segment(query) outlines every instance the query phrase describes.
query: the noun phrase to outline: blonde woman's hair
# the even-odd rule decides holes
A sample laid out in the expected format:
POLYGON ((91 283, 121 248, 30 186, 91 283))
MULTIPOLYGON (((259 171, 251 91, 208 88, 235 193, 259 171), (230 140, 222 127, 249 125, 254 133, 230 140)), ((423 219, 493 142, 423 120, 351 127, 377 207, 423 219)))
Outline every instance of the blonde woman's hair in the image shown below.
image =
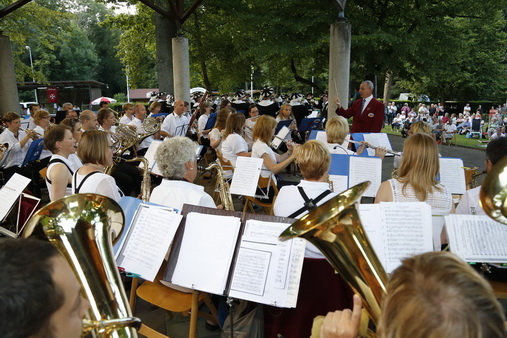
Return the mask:
POLYGON ((331 156, 329 151, 324 144, 316 140, 311 140, 298 147, 295 151, 295 161, 299 167, 305 180, 318 180, 329 171, 331 156))
POLYGON ((416 197, 419 201, 425 201, 429 193, 433 193, 434 190, 441 190, 436 179, 439 172, 439 156, 436 142, 431 136, 420 133, 416 133, 406 139, 404 146, 402 161, 400 165, 398 173, 399 175, 398 179, 403 185, 402 193, 406 193, 406 189, 409 184, 413 187, 416 197))
POLYGON ((39 123, 41 119, 46 117, 50 116, 49 112, 48 112, 44 110, 38 110, 34 113, 33 117, 34 123, 37 124, 39 123))
POLYGON ((242 135, 244 125, 246 120, 244 114, 240 113, 233 113, 228 116, 225 129, 224 136, 224 141, 228 136, 228 135, 236 133, 237 134, 242 135))
POLYGON ((418 122, 413 123, 410 128, 411 133, 413 134, 418 133, 422 133, 427 135, 432 136, 432 132, 431 127, 428 123, 422 121, 418 121, 418 122))
POLYGON ((155 110, 155 108, 160 107, 162 106, 160 102, 156 101, 155 101, 151 103, 149 107, 149 111, 151 112, 155 110))
POLYGON ((327 123, 325 128, 326 132, 327 142, 330 143, 336 143, 341 144, 344 142, 345 138, 349 132, 349 125, 347 119, 341 116, 337 116, 329 119, 327 123))
POLYGON ((286 103, 287 104, 283 104, 280 108, 278 116, 281 119, 279 120, 286 119, 295 119, 292 111, 292 107, 291 105, 286 103), (289 116, 287 117, 282 116, 282 111, 287 107, 291 109, 291 112, 289 116))
POLYGON ((254 141, 259 140, 265 143, 269 143, 271 141, 273 129, 277 126, 277 121, 272 116, 266 115, 261 115, 257 120, 254 126, 252 134, 252 138, 254 141))
POLYGON ((382 313, 378 329, 378 336, 382 338, 401 338, 408 337, 415 338, 438 337, 463 338, 482 338, 505 337, 504 318, 503 310, 496 298, 489 283, 466 263, 455 255, 448 252, 429 252, 419 255, 404 259, 401 266, 394 270, 387 285, 387 294, 382 303, 382 313))
POLYGON ((97 130, 91 130, 83 133, 78 145, 77 153, 83 164, 87 164, 87 163, 103 165, 107 163, 108 159, 109 137, 107 133, 103 131, 97 130))

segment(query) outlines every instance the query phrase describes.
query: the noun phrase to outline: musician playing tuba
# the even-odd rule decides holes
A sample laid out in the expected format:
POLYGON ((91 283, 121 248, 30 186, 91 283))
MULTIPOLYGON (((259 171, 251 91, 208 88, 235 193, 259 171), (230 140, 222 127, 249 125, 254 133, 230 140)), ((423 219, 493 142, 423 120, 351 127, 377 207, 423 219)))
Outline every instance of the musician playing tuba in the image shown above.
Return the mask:
POLYGON ((83 319, 90 303, 82 296, 80 285, 69 265, 56 248, 48 242, 32 239, 13 239, 1 238, 0 243, 0 305, 0 331, 3 337, 53 337, 78 338, 82 336, 83 328, 83 319))

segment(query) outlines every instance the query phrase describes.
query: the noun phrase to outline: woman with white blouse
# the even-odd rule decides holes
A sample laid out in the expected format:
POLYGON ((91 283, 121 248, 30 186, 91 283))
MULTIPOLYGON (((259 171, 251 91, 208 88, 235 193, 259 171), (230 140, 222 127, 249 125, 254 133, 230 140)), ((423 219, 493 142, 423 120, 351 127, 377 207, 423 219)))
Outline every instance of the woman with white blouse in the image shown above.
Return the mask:
POLYGON ((227 119, 224 135, 224 140, 222 146, 222 154, 225 160, 230 161, 235 168, 237 157, 242 156, 250 157, 251 153, 248 150, 248 145, 242 135, 243 131, 243 127, 245 122, 245 118, 244 114, 236 113, 230 115, 227 119))
POLYGON ((68 195, 72 194, 72 176, 79 167, 76 167, 75 163, 69 159, 69 155, 76 153, 76 142, 69 127, 64 125, 55 125, 46 134, 44 140, 46 147, 53 153, 48 164, 46 174, 46 183, 49 194, 50 201, 54 201, 68 195))
MULTIPOLYGON (((48 112, 44 110, 37 110, 33 116, 33 120, 35 127, 33 130, 37 135, 38 138, 44 138, 45 132, 47 131, 50 124, 50 116, 48 112)), ((45 159, 44 163, 42 167, 46 166, 47 162, 52 155, 52 153, 48 149, 46 144, 44 149, 43 149, 39 158, 39 161, 45 159)))
POLYGON ((217 115, 214 127, 209 134, 210 143, 211 147, 221 153, 221 148, 223 136, 224 130, 225 132, 226 122, 228 117, 231 113, 231 109, 227 108, 222 108, 217 114, 217 115))
POLYGON ((109 197, 118 202, 123 195, 121 191, 117 186, 113 177, 104 173, 105 168, 113 164, 113 159, 114 147, 107 133, 99 130, 91 130, 83 133, 78 148, 78 155, 84 165, 79 170, 74 173, 72 180, 72 193, 94 193, 103 195, 109 197))
POLYGON ((272 117, 268 115, 262 115, 257 120, 254 127, 252 136, 254 140, 251 156, 255 158, 263 158, 263 164, 261 174, 262 177, 270 177, 270 175, 277 174, 287 167, 290 163, 294 161, 294 153, 293 155, 294 146, 289 143, 287 145, 288 150, 286 153, 279 155, 274 152, 269 145, 274 136, 277 121, 272 117))

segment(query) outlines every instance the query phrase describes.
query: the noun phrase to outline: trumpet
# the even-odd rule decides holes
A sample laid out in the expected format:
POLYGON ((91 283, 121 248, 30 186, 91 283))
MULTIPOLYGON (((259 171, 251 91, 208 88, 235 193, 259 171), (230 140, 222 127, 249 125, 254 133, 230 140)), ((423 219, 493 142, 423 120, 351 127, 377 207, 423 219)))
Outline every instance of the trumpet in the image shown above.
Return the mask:
POLYGON ((37 140, 44 137, 44 135, 42 135, 33 129, 22 129, 26 134, 32 133, 33 135, 31 136, 32 140, 37 140))
MULTIPOLYGON (((375 149, 380 148, 377 146, 373 146, 366 143, 362 143, 357 141, 349 140, 348 142, 362 146, 360 145, 362 145, 366 147, 366 148, 375 149)), ((396 152, 392 150, 388 150, 387 148, 386 152, 395 156, 402 156, 402 153, 400 152, 396 152)), ((335 146, 334 149, 337 149, 335 148, 339 146, 335 146)))

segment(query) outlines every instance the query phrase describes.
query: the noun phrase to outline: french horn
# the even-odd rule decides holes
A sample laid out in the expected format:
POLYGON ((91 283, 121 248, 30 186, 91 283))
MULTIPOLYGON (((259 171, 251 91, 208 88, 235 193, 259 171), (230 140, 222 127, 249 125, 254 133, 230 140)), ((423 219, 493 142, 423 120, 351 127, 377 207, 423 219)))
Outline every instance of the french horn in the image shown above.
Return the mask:
POLYGON ((481 186, 480 197, 480 203, 485 213, 493 219, 499 222, 507 225, 507 156, 504 157, 494 165, 483 181, 481 186))
POLYGON ((338 271, 351 288, 362 298, 364 307, 373 323, 377 326, 381 311, 380 304, 386 293, 387 275, 371 245, 361 223, 358 213, 358 205, 357 201, 368 187, 371 182, 363 182, 341 193, 302 217, 285 230, 280 236, 281 241, 299 237, 304 238, 316 246, 323 254, 334 269, 338 271))
POLYGON ((90 303, 90 309, 83 323, 83 333, 93 332, 95 336, 104 337, 137 337, 137 330, 141 323, 140 319, 133 317, 120 277, 112 249, 112 238, 119 238, 124 224, 124 215, 120 206, 113 200, 105 196, 94 194, 75 194, 55 201, 38 210, 29 220, 23 232, 22 237, 34 237, 48 241, 56 247, 69 264, 80 282, 85 297, 90 303))

